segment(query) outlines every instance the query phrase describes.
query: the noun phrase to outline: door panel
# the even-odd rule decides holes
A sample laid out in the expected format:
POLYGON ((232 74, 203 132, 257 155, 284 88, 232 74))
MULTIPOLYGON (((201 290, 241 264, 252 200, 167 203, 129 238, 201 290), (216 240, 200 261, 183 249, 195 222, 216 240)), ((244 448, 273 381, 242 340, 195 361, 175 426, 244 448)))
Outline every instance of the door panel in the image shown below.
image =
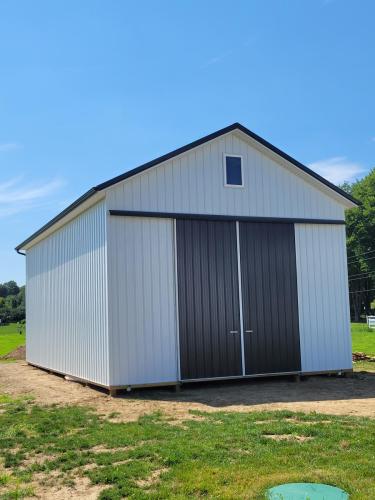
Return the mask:
POLYGON ((241 344, 236 237, 236 222, 195 220, 176 220, 179 315, 180 354, 181 379, 190 379, 237 376, 242 374, 241 353, 241 344))
POLYGON ((300 371, 300 351, 298 317, 298 306, 295 251, 294 234, 294 225, 281 223, 262 223, 242 222, 240 226, 240 245, 243 307, 245 365, 247 375, 265 373, 300 371))

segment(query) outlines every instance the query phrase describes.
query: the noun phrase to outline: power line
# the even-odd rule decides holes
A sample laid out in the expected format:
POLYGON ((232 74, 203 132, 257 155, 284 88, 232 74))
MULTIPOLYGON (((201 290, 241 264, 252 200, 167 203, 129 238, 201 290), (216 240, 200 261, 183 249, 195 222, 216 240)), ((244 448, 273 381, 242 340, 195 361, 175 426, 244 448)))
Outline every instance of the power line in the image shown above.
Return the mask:
POLYGON ((362 290, 356 291, 352 291, 348 293, 361 293, 370 291, 374 291, 375 289, 375 288, 373 288, 371 289, 362 290))
POLYGON ((374 253, 375 251, 375 250, 373 250, 371 251, 365 252, 361 254, 355 256, 349 257, 348 256, 348 260, 357 259, 357 258, 362 256, 365 255, 372 253, 374 253))
POLYGON ((359 262, 359 260, 361 260, 365 262, 367 262, 367 261, 375 259, 375 256, 371 257, 363 259, 358 259, 351 262, 348 262, 349 266, 351 264, 357 263, 355 262, 359 262))
POLYGON ((358 280, 371 278, 375 277, 374 274, 370 274, 368 275, 355 278, 352 278, 348 280, 349 282, 352 281, 358 280))
POLYGON ((365 271, 367 272, 363 272, 355 274, 349 274, 348 277, 350 278, 359 276, 360 277, 365 277, 365 275, 369 275, 375 273, 375 271, 365 271))
POLYGON ((359 273, 353 274, 349 274, 348 277, 351 278, 364 276, 369 275, 375 273, 375 271, 374 271, 368 270, 370 271, 366 271, 359 273))

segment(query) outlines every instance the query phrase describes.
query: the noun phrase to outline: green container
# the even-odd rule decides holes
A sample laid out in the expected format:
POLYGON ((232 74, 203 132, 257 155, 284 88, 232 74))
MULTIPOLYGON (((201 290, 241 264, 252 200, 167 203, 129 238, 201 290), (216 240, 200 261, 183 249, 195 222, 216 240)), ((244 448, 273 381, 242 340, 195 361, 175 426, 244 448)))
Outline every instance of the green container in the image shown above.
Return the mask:
POLYGON ((272 488, 267 491, 266 498, 269 500, 349 500, 349 495, 344 490, 328 485, 316 483, 290 483, 277 486, 272 488))

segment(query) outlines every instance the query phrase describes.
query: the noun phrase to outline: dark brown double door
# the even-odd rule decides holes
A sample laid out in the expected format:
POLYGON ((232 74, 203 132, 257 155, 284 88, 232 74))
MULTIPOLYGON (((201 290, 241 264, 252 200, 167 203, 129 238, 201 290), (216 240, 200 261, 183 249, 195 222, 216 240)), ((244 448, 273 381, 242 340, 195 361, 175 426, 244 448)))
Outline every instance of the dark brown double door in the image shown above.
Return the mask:
POLYGON ((245 375, 294 372, 300 370, 300 358, 294 229, 293 224, 200 220, 176 220, 180 355, 181 379, 186 380, 225 377, 236 377, 245 375))

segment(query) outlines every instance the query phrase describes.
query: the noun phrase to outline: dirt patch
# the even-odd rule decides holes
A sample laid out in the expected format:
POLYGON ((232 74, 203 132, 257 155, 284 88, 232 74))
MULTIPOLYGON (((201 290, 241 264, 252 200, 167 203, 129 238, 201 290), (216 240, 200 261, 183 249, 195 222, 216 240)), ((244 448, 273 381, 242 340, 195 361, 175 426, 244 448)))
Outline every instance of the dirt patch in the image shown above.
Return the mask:
POLYGON ((259 425, 270 424, 268 423, 278 422, 278 420, 276 419, 268 419, 270 420, 265 420, 255 421, 254 424, 259 425))
POLYGON ((296 441, 300 443, 301 443, 312 440, 314 438, 307 436, 302 436, 290 434, 264 434, 263 437, 277 441, 296 441))
POLYGON ((293 424, 300 425, 309 425, 307 426, 314 425, 312 426, 325 425, 332 424, 332 420, 328 420, 310 421, 300 420, 300 419, 292 417, 293 418, 287 418, 286 420, 291 423, 293 424))
MULTIPOLYGON (((106 465, 99 465, 94 462, 92 462, 76 468, 77 469, 73 469, 73 471, 79 472, 80 475, 87 471, 103 469, 108 466, 106 465)), ((111 467, 115 467, 120 465, 127 464, 133 461, 132 459, 124 459, 126 460, 114 461, 111 463, 111 467)))
POLYGON ((36 495, 32 498, 60 500, 65 500, 71 498, 77 500, 96 500, 101 492, 109 486, 107 485, 93 485, 88 477, 77 477, 72 480, 73 484, 68 486, 61 484, 56 484, 56 478, 53 485, 50 481, 45 482, 41 481, 34 481, 30 484, 36 495))
POLYGON ((69 382, 58 376, 28 365, 23 360, 12 363, 0 363, 0 390, 12 396, 29 395, 34 396, 38 404, 73 404, 94 407, 100 415, 108 416, 116 414, 116 421, 134 421, 143 415, 158 411, 175 420, 185 420, 191 418, 190 410, 198 410, 206 412, 221 411, 247 412, 252 411, 285 410, 331 414, 375 417, 375 374, 369 373, 356 375, 352 378, 317 376, 311 377, 299 383, 294 382, 287 378, 256 379, 227 383, 193 384, 184 386, 180 394, 167 389, 139 390, 112 398, 102 391, 76 383, 69 382))
POLYGON ((162 468, 152 472, 152 474, 147 478, 143 480, 139 480, 135 483, 140 487, 145 488, 149 488, 159 481, 159 479, 161 474, 168 471, 168 468, 162 468))
MULTIPOLYGON (((179 426, 183 428, 189 428, 183 423, 189 420, 192 421, 202 421, 206 420, 206 417, 202 415, 196 415, 192 413, 187 413, 183 419, 182 420, 180 416, 177 418, 169 418, 166 420, 169 425, 175 426, 179 426)), ((215 422, 215 424, 219 424, 221 422, 215 422)))
POLYGON ((0 357, 0 359, 7 359, 24 360, 26 357, 26 347, 24 346, 19 346, 19 347, 9 353, 5 355, 0 357))
POLYGON ((31 466, 36 465, 42 465, 46 462, 55 460, 56 456, 52 455, 38 454, 34 455, 29 455, 22 461, 22 465, 21 469, 25 469, 31 466))
POLYGON ((360 352, 355 352, 352 354, 352 358, 353 362, 361 361, 374 362, 375 364, 375 357, 373 356, 369 356, 364 353, 360 352))
POLYGON ((89 449, 89 452, 100 454, 98 453, 113 453, 121 451, 130 451, 135 449, 135 447, 133 446, 118 447, 114 448, 109 448, 103 445, 98 445, 89 449))

